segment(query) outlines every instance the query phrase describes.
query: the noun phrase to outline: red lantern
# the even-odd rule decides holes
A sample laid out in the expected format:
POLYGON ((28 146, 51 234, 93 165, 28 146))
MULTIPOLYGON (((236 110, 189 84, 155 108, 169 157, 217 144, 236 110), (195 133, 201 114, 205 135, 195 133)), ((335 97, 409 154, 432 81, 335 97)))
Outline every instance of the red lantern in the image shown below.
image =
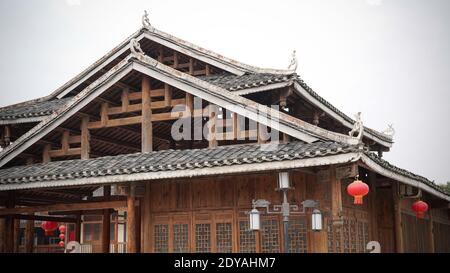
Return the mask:
POLYGON ((428 204, 424 202, 419 200, 420 201, 414 202, 412 206, 412 210, 416 213, 416 217, 419 218, 424 218, 424 215, 425 213, 428 209, 428 204))
POLYGON ((60 241, 59 244, 60 247, 64 247, 65 245, 64 241, 60 241))
POLYGON ((59 236, 60 239, 63 240, 65 239, 65 236, 62 232, 59 236))
POLYGON ((44 229, 45 233, 46 236, 50 236, 54 234, 53 233, 58 227, 58 226, 57 222, 47 221, 43 221, 41 225, 41 228, 44 229))
POLYGON ((357 179, 355 181, 348 185, 347 189, 347 193, 350 195, 354 197, 354 203, 355 205, 359 205, 363 204, 363 196, 367 195, 369 192, 369 186, 362 181, 357 179))
POLYGON ((65 225, 61 225, 60 227, 59 225, 59 229, 60 233, 65 233, 66 229, 66 226, 65 225))

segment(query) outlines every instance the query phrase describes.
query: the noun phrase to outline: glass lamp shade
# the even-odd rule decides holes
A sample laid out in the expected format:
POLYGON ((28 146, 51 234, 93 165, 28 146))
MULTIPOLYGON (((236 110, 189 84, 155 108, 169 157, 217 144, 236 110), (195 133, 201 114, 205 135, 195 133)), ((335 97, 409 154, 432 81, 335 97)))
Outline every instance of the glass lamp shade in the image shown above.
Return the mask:
POLYGON ((249 213, 250 227, 249 229, 255 231, 260 230, 260 214, 258 210, 256 209, 254 209, 249 213))
POLYGON ((288 189, 290 188, 289 173, 287 172, 280 172, 278 175, 278 183, 279 189, 288 189))
POLYGON ((314 209, 312 215, 312 230, 315 231, 321 231, 322 229, 322 214, 319 209, 314 209))

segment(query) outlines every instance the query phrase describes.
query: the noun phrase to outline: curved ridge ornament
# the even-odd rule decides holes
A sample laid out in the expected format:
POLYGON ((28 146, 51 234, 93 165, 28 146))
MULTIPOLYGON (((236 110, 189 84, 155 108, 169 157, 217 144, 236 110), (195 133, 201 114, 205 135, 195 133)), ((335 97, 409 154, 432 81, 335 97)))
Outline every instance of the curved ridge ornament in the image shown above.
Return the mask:
POLYGON ((138 39, 132 38, 130 42, 130 49, 133 56, 137 57, 141 56, 145 56, 145 52, 141 49, 140 44, 137 40, 138 39))
POLYGON ((297 70, 298 62, 296 54, 296 50, 294 50, 291 56, 292 56, 291 62, 290 63, 288 67, 288 70, 296 71, 297 70))
POLYGON ((383 132, 382 130, 382 133, 392 138, 393 136, 394 138, 395 133, 395 129, 393 128, 393 124, 389 124, 387 130, 386 128, 383 132))
POLYGON ((144 15, 142 17, 142 24, 143 28, 145 28, 150 30, 154 29, 153 28, 150 23, 150 21, 148 17, 148 13, 147 10, 144 10, 144 15))
POLYGON ((363 123, 361 119, 361 112, 357 112, 359 113, 355 114, 355 122, 352 129, 349 133, 349 136, 358 139, 358 143, 362 143, 363 134, 364 128, 363 123), (356 137, 355 134, 355 133, 357 133, 356 137))

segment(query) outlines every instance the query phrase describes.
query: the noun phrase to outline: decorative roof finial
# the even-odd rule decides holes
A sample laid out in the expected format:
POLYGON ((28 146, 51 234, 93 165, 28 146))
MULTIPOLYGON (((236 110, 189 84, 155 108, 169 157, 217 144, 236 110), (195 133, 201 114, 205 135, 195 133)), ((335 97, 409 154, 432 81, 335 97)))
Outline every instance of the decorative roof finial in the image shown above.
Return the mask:
POLYGON ((351 137, 354 137, 359 140, 359 144, 360 142, 361 144, 363 135, 364 127, 361 118, 361 112, 357 112, 359 113, 355 114, 355 119, 356 119, 352 129, 349 133, 350 138, 351 137), (356 137, 354 136, 356 132, 357 133, 358 133, 356 137))
POLYGON ((132 54, 137 58, 141 56, 145 56, 145 52, 141 49, 139 42, 138 43, 137 39, 133 38, 130 42, 130 49, 132 54))
POLYGON ((383 132, 382 130, 382 133, 392 138, 395 134, 395 129, 393 128, 393 124, 389 124, 387 130, 386 128, 383 132))
POLYGON ((296 50, 294 50, 292 54, 292 57, 290 65, 288 67, 289 71, 290 70, 296 71, 297 70, 298 60, 297 62, 296 50))
POLYGON ((142 24, 144 28, 151 29, 152 27, 149 20, 148 15, 148 14, 147 10, 144 10, 144 15, 142 17, 142 24))

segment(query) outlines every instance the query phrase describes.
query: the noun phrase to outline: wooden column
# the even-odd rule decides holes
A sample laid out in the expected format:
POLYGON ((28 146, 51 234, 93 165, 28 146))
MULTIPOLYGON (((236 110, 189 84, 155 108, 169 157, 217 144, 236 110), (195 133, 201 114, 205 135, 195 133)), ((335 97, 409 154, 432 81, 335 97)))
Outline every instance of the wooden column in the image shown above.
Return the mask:
POLYGON ((141 240, 141 217, 141 208, 140 204, 142 204, 142 198, 139 198, 137 199, 139 204, 137 208, 135 208, 135 234, 136 240, 136 253, 141 253, 141 245, 142 247, 141 240))
POLYGON ((51 146, 50 144, 46 144, 43 149, 42 162, 45 163, 49 163, 51 160, 50 154, 51 146))
MULTIPOLYGON (((102 253, 109 253, 110 249, 110 209, 104 209, 103 211, 102 232, 102 253)), ((104 192, 104 197, 109 198, 111 195, 111 186, 104 186, 103 190, 104 192)))
POLYGON ((75 241, 81 243, 81 228, 82 222, 81 220, 82 216, 81 212, 82 211, 78 212, 76 217, 75 232, 75 241))
POLYGON ((135 185, 131 184, 129 190, 129 192, 127 198, 127 249, 127 253, 135 253, 137 252, 136 235, 136 216, 135 205, 136 201, 135 196, 135 185))
POLYGON ((260 253, 262 252, 261 239, 261 232, 262 231, 258 230, 256 231, 255 232, 255 239, 256 253, 260 253))
POLYGON ((311 253, 328 253, 328 240, 326 228, 325 226, 323 231, 308 231, 308 252, 311 253))
POLYGON ((394 209, 394 222, 395 240, 396 252, 398 253, 402 253, 404 252, 403 243, 402 220, 401 205, 401 199, 398 193, 399 182, 392 181, 392 189, 394 209))
POLYGON ((434 232, 433 215, 433 209, 430 208, 429 213, 428 231, 429 233, 430 253, 435 253, 435 243, 434 232))
POLYGON ((370 227, 371 241, 379 241, 378 236, 378 223, 376 199, 376 193, 377 195, 376 186, 376 173, 372 172, 370 172, 368 177, 369 181, 370 191, 368 195, 369 203, 369 211, 370 227))
POLYGON ((5 249, 6 231, 5 220, 4 218, 0 218, 0 253, 5 253, 5 249))
POLYGON ((152 237, 151 230, 152 221, 151 220, 151 187, 150 183, 147 183, 146 186, 145 192, 145 196, 142 205, 142 216, 141 214, 142 220, 142 243, 141 248, 143 253, 148 253, 152 252, 151 237, 152 237))
MULTIPOLYGON (((34 227, 35 223, 34 220, 27 220, 26 230, 25 241, 25 252, 27 253, 31 253, 33 252, 34 242, 34 227)), ((35 214, 30 214, 33 215, 35 214)))
POLYGON ((141 85, 142 91, 142 152, 150 152, 153 150, 152 143, 152 111, 151 109, 150 78, 145 75, 142 79, 142 87, 141 85))
POLYGON ((336 177, 336 171, 335 167, 331 167, 330 170, 331 193, 331 207, 333 224, 335 224, 334 222, 338 221, 339 223, 342 219, 342 201, 341 184, 341 180, 337 178, 336 177))
MULTIPOLYGON (((11 216, 7 216, 5 219, 5 249, 4 249, 6 253, 12 253, 14 250, 14 218, 11 216)), ((8 195, 6 203, 6 208, 10 209, 14 208, 15 204, 15 197, 14 192, 9 192, 8 195)))
POLYGON ((89 121, 89 117, 82 117, 81 122, 80 131, 81 129, 81 158, 82 160, 89 159, 90 145, 89 140, 90 142, 90 135, 88 127, 89 121))
POLYGON ((20 233, 20 219, 16 219, 16 217, 13 221, 13 249, 14 247, 13 251, 14 253, 18 253, 19 252, 20 240, 19 241, 20 233))
POLYGON ((213 148, 218 146, 218 144, 216 136, 216 118, 217 106, 210 104, 209 107, 209 118, 208 122, 209 134, 209 148, 213 148))

